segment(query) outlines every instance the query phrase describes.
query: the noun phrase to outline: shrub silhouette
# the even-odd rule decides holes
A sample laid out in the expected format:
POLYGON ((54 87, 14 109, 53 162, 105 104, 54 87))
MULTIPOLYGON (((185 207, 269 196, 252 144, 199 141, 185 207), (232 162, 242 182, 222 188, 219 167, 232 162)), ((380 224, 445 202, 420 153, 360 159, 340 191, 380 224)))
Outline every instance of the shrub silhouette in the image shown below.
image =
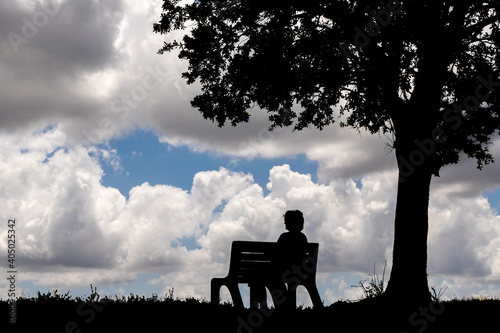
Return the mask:
MULTIPOLYGON (((162 298, 155 294, 149 297, 135 295, 107 297, 100 297, 97 292, 97 288, 93 288, 90 296, 73 298, 69 293, 61 294, 57 291, 44 293, 37 292, 37 297, 16 299, 17 325, 8 324, 8 301, 0 300, 1 332, 50 332, 54 333, 67 332, 116 332, 145 331, 214 332, 248 332, 239 326, 238 318, 247 318, 253 314, 249 308, 239 312, 228 302, 214 308, 207 300, 192 297, 184 298, 174 298, 173 291, 162 298)), ((425 308, 417 309, 403 309, 396 304, 390 304, 374 308, 364 301, 354 302, 338 302, 326 308, 318 309, 299 307, 292 315, 276 312, 267 319, 263 325, 251 327, 252 332, 324 332, 326 328, 339 332, 364 332, 370 330, 399 333, 424 331, 428 333, 487 331, 497 326, 496 317, 500 310, 500 298, 490 299, 482 297, 441 302, 430 307, 437 315, 425 308), (425 321, 426 316, 432 319, 425 321)))

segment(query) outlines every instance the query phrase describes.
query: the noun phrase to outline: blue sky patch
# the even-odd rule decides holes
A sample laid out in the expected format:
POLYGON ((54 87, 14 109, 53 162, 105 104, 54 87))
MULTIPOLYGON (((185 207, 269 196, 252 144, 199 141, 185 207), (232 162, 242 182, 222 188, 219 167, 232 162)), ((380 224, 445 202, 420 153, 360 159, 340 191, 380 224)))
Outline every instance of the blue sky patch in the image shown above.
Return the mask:
POLYGON ((118 170, 112 165, 101 159, 101 165, 105 174, 102 179, 102 185, 117 188, 126 198, 132 188, 147 182, 151 185, 165 184, 177 187, 187 191, 191 189, 193 178, 195 174, 201 171, 217 170, 222 167, 234 172, 252 173, 254 181, 264 189, 264 194, 268 193, 266 186, 269 180, 269 170, 276 165, 289 164, 292 170, 304 174, 311 173, 312 181, 317 182, 317 173, 318 163, 308 159, 303 155, 279 158, 238 158, 202 152, 195 152, 184 146, 176 147, 160 142, 158 136, 152 131, 138 130, 123 138, 111 140, 108 145, 108 149, 115 150, 121 166, 118 170))

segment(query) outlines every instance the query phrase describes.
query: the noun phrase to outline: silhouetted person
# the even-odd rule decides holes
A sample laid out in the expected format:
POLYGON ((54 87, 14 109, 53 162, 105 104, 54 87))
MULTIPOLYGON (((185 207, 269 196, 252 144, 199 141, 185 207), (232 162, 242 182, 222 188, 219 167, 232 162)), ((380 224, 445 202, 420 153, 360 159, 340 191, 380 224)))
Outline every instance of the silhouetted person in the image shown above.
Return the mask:
POLYGON ((283 273, 294 265, 301 265, 304 258, 308 242, 306 235, 301 232, 304 226, 304 218, 302 213, 298 210, 289 210, 284 215, 284 219, 285 229, 289 231, 281 234, 277 242, 278 247, 276 257, 276 264, 283 273))
POLYGON ((284 224, 288 232, 281 234, 277 242, 277 250, 275 256, 272 261, 272 267, 267 285, 272 294, 276 309, 283 307, 291 310, 296 306, 290 302, 291 297, 289 295, 288 290, 285 284, 292 273, 294 266, 302 266, 302 262, 305 258, 306 250, 308 242, 307 237, 302 232, 304 225, 304 218, 302 212, 295 210, 289 210, 284 215, 284 224))

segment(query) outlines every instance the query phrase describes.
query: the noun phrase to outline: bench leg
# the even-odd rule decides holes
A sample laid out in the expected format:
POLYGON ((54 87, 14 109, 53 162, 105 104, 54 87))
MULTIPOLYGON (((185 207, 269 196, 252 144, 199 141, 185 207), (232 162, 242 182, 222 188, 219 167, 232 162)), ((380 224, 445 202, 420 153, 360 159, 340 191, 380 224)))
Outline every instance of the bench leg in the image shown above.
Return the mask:
POLYGON ((243 309, 244 307, 241 295, 238 287, 238 283, 231 281, 226 280, 228 279, 222 278, 213 278, 211 281, 211 304, 216 305, 220 305, 220 288, 225 285, 228 289, 230 293, 234 306, 239 309, 243 309))
POLYGON ((244 307, 241 295, 238 287, 238 283, 234 282, 235 283, 231 282, 226 284, 230 292, 232 299, 234 307, 238 309, 244 309, 244 307))
MULTIPOLYGON (((307 283, 303 285, 306 289, 309 294, 310 297, 314 307, 323 307, 323 303, 320 296, 315 283, 307 283)), ((296 293, 298 285, 293 285, 289 287, 287 295, 287 302, 289 302, 290 303, 286 305, 291 309, 294 309, 296 306, 297 298, 296 293)))
POLYGON ((250 308, 252 309, 265 308, 267 309, 267 296, 265 286, 264 284, 255 283, 251 283, 249 284, 250 290, 250 308))
POLYGON ((314 307, 323 307, 323 303, 320 296, 315 283, 308 283, 304 285, 309 294, 314 307))
POLYGON ((220 289, 223 283, 222 284, 222 279, 213 278, 211 281, 210 295, 211 299, 211 305, 219 305, 220 303, 220 289))
POLYGON ((292 285, 294 286, 289 286, 287 293, 286 305, 287 309, 292 309, 292 310, 296 308, 297 298, 296 293, 298 285, 292 285))

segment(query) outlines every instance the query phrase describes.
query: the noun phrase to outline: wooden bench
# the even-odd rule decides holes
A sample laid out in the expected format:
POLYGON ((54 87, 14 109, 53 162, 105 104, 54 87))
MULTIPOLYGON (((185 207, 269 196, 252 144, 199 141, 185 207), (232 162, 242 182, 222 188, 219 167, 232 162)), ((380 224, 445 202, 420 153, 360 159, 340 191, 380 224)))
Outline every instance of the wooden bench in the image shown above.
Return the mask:
MULTIPOLYGON (((250 290, 250 307, 255 309, 258 305, 267 307, 267 299, 265 291, 265 278, 271 270, 271 261, 277 248, 277 243, 271 242, 233 241, 231 248, 230 262, 228 275, 223 278, 213 278, 211 281, 211 304, 219 305, 220 297, 220 290, 222 286, 226 286, 230 292, 235 308, 244 309, 242 298, 238 286, 241 283, 248 283, 250 290)), ((308 292, 315 307, 319 307, 323 306, 316 284, 316 276, 317 260, 319 245, 318 243, 309 243, 301 267, 290 268, 286 273, 286 278, 284 282, 292 282, 287 283, 289 302, 296 305, 296 290, 299 285, 303 285, 308 292)))

